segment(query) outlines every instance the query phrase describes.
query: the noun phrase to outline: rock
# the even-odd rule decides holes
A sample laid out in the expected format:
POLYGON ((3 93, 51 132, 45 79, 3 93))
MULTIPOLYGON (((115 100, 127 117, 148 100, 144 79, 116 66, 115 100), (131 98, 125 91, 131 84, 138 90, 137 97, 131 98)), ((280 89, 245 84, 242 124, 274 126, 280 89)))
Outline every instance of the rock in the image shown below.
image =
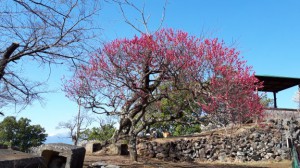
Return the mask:
POLYGON ((86 152, 86 154, 91 154, 98 151, 102 149, 101 143, 97 142, 87 142, 85 146, 86 152))
POLYGON ((156 157, 156 155, 154 151, 150 151, 148 154, 148 157, 152 158, 156 157))
POLYGON ((236 157, 235 162, 245 162, 245 157, 236 157))
POLYGON ((102 168, 108 164, 105 163, 100 161, 98 162, 93 163, 89 166, 87 167, 89 168, 102 168))
POLYGON ((282 144, 280 143, 276 143, 278 144, 275 144, 276 149, 278 149, 282 148, 282 144))
POLYGON ((218 160, 222 161, 220 162, 225 162, 227 157, 226 158, 226 153, 219 153, 218 158, 218 160))
POLYGON ((137 147, 139 149, 147 149, 148 147, 148 145, 146 143, 142 142, 143 143, 139 143, 137 147))
POLYGON ((155 142, 151 142, 152 147, 153 146, 157 146, 158 143, 154 141, 155 142))
POLYGON ((186 156, 184 158, 183 156, 180 160, 180 161, 191 162, 195 160, 190 157, 186 156))
POLYGON ((237 156, 245 156, 245 153, 244 152, 238 151, 237 154, 237 156))
POLYGON ((206 154, 205 156, 205 149, 203 148, 198 151, 199 155, 198 157, 201 158, 205 158, 206 154))
POLYGON ((107 148, 106 154, 111 155, 118 155, 122 152, 121 151, 120 145, 114 144, 110 144, 107 148))
POLYGON ((266 148, 264 151, 267 153, 274 153, 272 148, 266 148))
POLYGON ((288 129, 290 125, 290 119, 285 118, 285 120, 284 118, 282 124, 284 128, 288 129))
POLYGON ((205 151, 205 155, 211 155, 211 149, 209 149, 205 151))
POLYGON ((282 159, 285 160, 290 159, 291 155, 290 157, 290 154, 286 153, 283 153, 281 156, 282 159))
POLYGON ((275 143, 271 142, 267 144, 267 146, 272 147, 275 145, 273 144, 275 143))
POLYGON ((173 154, 169 154, 169 157, 173 159, 178 160, 179 156, 175 153, 171 153, 173 154))
POLYGON ((176 150, 181 151, 182 149, 182 148, 181 144, 177 144, 176 146, 176 150))
POLYGON ((258 151, 259 150, 264 148, 265 146, 266 145, 262 142, 259 142, 257 146, 258 151))
POLYGON ((185 149, 187 150, 183 150, 184 155, 185 154, 188 154, 192 152, 192 149, 185 149))
POLYGON ((170 147, 170 143, 169 142, 165 142, 167 143, 162 144, 162 146, 165 151, 169 151, 170 147))
POLYGON ((120 168, 120 166, 114 165, 107 165, 102 168, 120 168))
POLYGON ((157 146, 156 149, 157 153, 160 153, 164 151, 165 149, 164 150, 163 146, 157 146))
POLYGON ((57 143, 51 143, 49 144, 44 144, 36 148, 32 148, 31 152, 35 153, 40 156, 41 156, 45 159, 46 165, 53 165, 57 164, 61 165, 65 165, 65 167, 80 168, 82 168, 85 155, 85 148, 67 144, 57 143))
POLYGON ((252 155, 251 159, 255 161, 257 161, 261 160, 261 157, 258 155, 252 155))
POLYGON ((168 157, 168 155, 166 154, 161 153, 157 153, 156 156, 156 158, 161 159, 168 157))
POLYGON ((25 167, 36 168, 46 168, 47 166, 43 158, 40 156, 35 155, 21 152, 12 150, 10 149, 1 149, 0 152, 0 167, 3 168, 21 168, 25 167))
POLYGON ((250 131, 251 133, 255 131, 256 129, 252 127, 251 129, 250 127, 250 131))
POLYGON ((283 160, 282 159, 280 156, 276 156, 275 159, 275 161, 279 162, 283 160))
POLYGON ((243 144, 239 145, 239 148, 243 148, 247 147, 247 144, 245 143, 241 143, 243 144))
POLYGON ((267 153, 265 156, 266 159, 275 158, 275 157, 274 153, 267 153))
POLYGON ((276 123, 274 119, 270 118, 268 118, 267 121, 267 123, 274 124, 276 123))
POLYGON ((218 159, 218 156, 213 156, 208 160, 210 161, 214 161, 218 159))

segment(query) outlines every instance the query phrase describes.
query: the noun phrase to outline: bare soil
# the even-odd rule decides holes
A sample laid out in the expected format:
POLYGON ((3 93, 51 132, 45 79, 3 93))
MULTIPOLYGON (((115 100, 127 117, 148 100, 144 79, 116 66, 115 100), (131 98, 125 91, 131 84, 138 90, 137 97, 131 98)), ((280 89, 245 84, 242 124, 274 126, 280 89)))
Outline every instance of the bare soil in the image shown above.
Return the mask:
POLYGON ((139 157, 137 162, 132 162, 129 157, 130 156, 109 156, 97 155, 99 156, 93 155, 86 155, 84 163, 84 168, 85 168, 95 162, 99 162, 99 161, 107 163, 107 164, 118 165, 122 168, 290 168, 291 166, 291 161, 287 160, 286 160, 279 162, 251 162, 239 163, 235 163, 207 162, 168 162, 156 159, 143 158, 139 157))
POLYGON ((181 136, 164 138, 160 138, 152 139, 152 141, 157 141, 155 142, 162 143, 177 140, 182 139, 189 140, 187 139, 192 139, 209 136, 215 135, 224 136, 235 136, 239 134, 242 134, 252 128, 257 127, 257 125, 255 124, 245 124, 241 126, 227 127, 226 129, 224 128, 220 128, 207 131, 202 131, 201 133, 197 133, 192 135, 181 136))

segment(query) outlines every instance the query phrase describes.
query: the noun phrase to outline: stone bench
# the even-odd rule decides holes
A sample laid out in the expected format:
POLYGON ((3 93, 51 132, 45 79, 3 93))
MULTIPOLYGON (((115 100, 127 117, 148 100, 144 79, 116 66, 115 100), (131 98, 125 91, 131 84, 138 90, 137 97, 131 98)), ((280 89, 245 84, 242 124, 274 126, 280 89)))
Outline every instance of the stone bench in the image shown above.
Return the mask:
POLYGON ((25 153, 9 149, 0 149, 0 167, 3 168, 22 168, 26 167, 35 168, 46 168, 46 165, 43 158, 41 156, 37 156, 30 154, 25 153))
POLYGON ((31 152, 43 157, 48 168, 82 168, 86 151, 84 147, 80 147, 72 145, 59 143, 55 143, 51 144, 45 144, 35 148, 31 148, 31 152))

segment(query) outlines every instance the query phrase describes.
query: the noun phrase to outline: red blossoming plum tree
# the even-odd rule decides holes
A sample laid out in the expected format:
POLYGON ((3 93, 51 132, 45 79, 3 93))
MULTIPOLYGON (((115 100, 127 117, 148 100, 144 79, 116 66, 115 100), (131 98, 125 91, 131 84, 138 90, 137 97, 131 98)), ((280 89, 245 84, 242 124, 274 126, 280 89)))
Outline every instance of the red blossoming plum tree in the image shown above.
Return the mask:
POLYGON ((233 48, 226 47, 223 42, 220 42, 216 39, 202 39, 190 36, 186 32, 180 31, 174 31, 171 29, 163 29, 151 35, 147 34, 143 34, 130 40, 129 39, 115 40, 107 44, 100 50, 90 56, 89 64, 81 66, 75 74, 73 78, 66 82, 65 88, 69 96, 80 95, 86 107, 91 109, 96 113, 100 113, 110 115, 118 115, 120 118, 120 125, 117 134, 117 139, 123 136, 129 138, 129 147, 131 159, 137 160, 136 145, 136 138, 138 133, 147 127, 160 122, 173 121, 181 118, 188 113, 191 116, 200 117, 204 111, 208 116, 221 116, 225 119, 232 122, 241 122, 252 117, 256 117, 262 115, 262 106, 259 101, 259 96, 253 91, 261 86, 251 70, 239 57, 239 53, 233 48), (168 115, 158 115, 159 112, 168 112, 168 115), (166 107, 166 102, 173 105, 166 107))

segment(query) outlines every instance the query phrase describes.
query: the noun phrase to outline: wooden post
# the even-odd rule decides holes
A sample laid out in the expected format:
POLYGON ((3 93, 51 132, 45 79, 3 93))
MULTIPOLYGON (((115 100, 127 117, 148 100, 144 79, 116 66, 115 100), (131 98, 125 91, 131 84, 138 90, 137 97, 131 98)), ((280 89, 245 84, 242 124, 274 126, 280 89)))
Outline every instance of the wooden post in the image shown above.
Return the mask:
POLYGON ((296 99, 297 99, 299 100, 295 100, 298 101, 298 112, 300 109, 300 85, 298 85, 298 93, 296 95, 296 99))
POLYGON ((274 100, 274 108, 277 108, 277 103, 276 92, 273 92, 274 100))

